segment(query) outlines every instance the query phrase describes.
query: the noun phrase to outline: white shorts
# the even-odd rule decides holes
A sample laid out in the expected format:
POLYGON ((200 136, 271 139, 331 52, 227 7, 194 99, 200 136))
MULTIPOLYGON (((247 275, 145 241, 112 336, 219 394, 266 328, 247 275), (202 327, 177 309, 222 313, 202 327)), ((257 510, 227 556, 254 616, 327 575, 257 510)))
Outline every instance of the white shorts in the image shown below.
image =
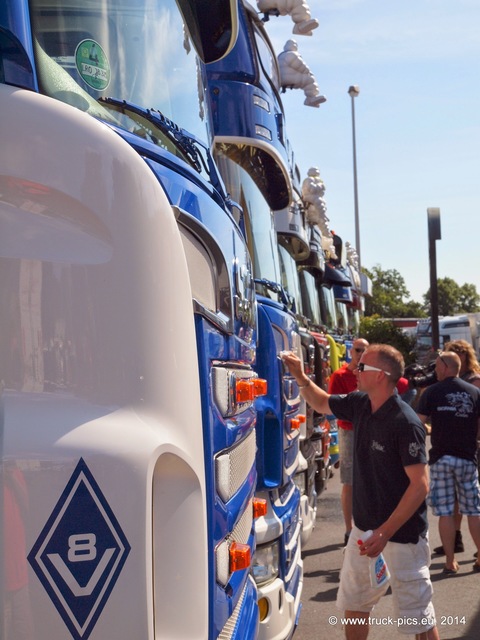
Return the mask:
POLYGON ((411 635, 423 633, 435 626, 435 614, 432 602, 433 590, 429 572, 430 554, 428 539, 421 538, 417 544, 405 544, 388 542, 383 552, 385 560, 391 575, 390 582, 380 588, 371 588, 369 569, 369 557, 360 555, 357 541, 362 538, 363 532, 354 526, 345 550, 336 605, 340 610, 370 613, 391 584, 394 609, 394 621, 400 633, 411 635))

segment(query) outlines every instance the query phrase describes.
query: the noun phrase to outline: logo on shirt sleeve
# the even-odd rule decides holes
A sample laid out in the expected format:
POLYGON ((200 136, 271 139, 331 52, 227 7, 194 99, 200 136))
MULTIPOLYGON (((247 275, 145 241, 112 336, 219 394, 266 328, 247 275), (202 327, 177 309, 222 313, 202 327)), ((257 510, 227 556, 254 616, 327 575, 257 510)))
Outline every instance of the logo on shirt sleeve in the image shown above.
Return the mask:
POLYGON ((419 443, 415 442, 411 442, 408 447, 409 455, 414 458, 418 457, 422 447, 419 443))

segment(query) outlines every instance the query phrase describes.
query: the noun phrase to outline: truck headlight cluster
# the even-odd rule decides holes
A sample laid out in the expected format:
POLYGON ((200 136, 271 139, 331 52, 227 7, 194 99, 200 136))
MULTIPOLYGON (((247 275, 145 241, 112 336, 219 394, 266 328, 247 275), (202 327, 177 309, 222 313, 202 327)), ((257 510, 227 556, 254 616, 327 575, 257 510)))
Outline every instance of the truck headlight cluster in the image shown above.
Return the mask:
POLYGON ((306 475, 305 471, 303 471, 299 473, 294 475, 293 479, 295 484, 299 490, 301 495, 305 495, 306 489, 306 475))
POLYGON ((252 569, 252 574, 258 586, 259 585, 272 581, 278 576, 279 570, 279 545, 277 540, 275 542, 257 546, 256 549, 253 560, 252 569))

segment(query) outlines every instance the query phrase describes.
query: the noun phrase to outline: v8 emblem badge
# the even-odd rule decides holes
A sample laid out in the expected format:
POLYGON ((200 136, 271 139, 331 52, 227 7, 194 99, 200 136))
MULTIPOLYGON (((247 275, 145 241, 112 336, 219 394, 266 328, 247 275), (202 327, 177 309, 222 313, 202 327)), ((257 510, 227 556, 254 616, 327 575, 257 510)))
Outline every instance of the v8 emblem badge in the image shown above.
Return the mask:
POLYGON ((85 462, 81 458, 50 517, 28 557, 30 563, 73 636, 77 640, 86 640, 93 628, 105 605, 129 553, 130 547, 110 507, 85 462))

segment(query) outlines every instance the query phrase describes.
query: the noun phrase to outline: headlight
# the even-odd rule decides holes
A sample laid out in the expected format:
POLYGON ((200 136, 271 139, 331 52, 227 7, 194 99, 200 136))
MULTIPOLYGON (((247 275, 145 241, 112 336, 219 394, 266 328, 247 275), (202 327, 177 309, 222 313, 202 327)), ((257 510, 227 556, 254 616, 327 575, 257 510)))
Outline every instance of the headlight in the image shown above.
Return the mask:
POLYGON ((278 542, 264 545, 258 545, 254 555, 252 567, 252 574, 257 585, 263 584, 271 581, 278 576, 279 554, 279 549, 278 542))
POLYGON ((298 488, 302 496, 305 494, 306 490, 306 476, 304 470, 300 473, 296 474, 293 478, 295 484, 298 488))

